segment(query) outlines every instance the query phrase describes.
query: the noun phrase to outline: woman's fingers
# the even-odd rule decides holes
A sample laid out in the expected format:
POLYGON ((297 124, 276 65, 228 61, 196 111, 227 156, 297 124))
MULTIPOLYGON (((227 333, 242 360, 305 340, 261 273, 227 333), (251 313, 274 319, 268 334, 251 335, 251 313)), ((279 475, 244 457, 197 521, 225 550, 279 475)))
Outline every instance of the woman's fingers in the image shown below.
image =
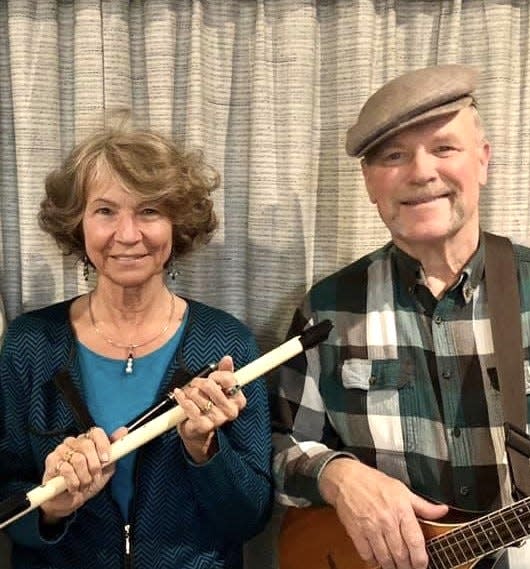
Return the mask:
POLYGON ((181 389, 175 389, 174 394, 176 400, 186 414, 186 420, 178 426, 178 431, 189 453, 196 462, 203 462, 211 457, 216 451, 216 429, 228 422, 235 420, 246 404, 246 398, 237 384, 233 370, 232 357, 224 356, 219 363, 218 369, 205 378, 196 377, 181 389))
POLYGON ((126 427, 119 427, 109 438, 101 427, 94 427, 76 437, 67 437, 45 460, 45 472, 47 479, 60 475, 69 478, 72 482, 72 486, 76 486, 72 476, 73 472, 78 479, 81 486, 90 484, 95 476, 100 475, 104 469, 108 471, 110 457, 111 443, 125 436, 128 431, 126 427))
MULTIPOLYGON (((109 465, 110 451, 110 441, 103 429, 95 427, 76 437, 68 437, 49 454, 45 462, 45 471, 43 477, 43 483, 57 476, 62 476, 65 482, 66 491, 43 504, 41 508, 48 519, 56 519, 70 514, 102 489, 115 471, 115 465, 109 465)), ((124 436, 120 432, 117 436, 124 436)))
POLYGON ((232 396, 225 394, 225 389, 235 386, 232 372, 215 372, 216 376, 211 375, 207 378, 198 378, 182 389, 176 389, 174 393, 177 401, 183 408, 189 420, 197 421, 201 425, 209 428, 218 427, 227 422, 235 420, 246 404, 246 399, 243 393, 238 389, 232 396))

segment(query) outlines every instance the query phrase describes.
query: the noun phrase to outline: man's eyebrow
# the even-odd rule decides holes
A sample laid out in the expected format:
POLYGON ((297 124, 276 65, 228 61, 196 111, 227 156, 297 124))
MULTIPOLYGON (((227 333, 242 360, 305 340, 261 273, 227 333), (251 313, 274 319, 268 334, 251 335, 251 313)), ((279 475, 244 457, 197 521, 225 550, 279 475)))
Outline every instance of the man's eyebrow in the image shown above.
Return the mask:
POLYGON ((441 141, 457 141, 460 139, 459 138, 456 134, 451 132, 446 132, 448 133, 435 133, 432 138, 434 142, 441 141))
POLYGON ((404 149, 405 145, 401 144, 397 141, 395 142, 383 143, 375 149, 369 153, 366 157, 368 161, 376 159, 389 152, 390 151, 400 151, 404 149))

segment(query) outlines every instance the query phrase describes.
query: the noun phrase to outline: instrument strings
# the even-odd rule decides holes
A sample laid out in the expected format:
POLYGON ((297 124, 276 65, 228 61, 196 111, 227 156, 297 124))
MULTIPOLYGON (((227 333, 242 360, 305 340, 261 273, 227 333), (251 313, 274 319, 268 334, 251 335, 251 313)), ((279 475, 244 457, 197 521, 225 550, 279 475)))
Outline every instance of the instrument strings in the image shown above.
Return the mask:
POLYGON ((530 533, 530 496, 493 513, 484 516, 462 526, 429 540, 427 546, 430 562, 429 568, 437 569, 452 569, 460 566, 464 563, 474 560, 514 544, 528 537, 530 533))

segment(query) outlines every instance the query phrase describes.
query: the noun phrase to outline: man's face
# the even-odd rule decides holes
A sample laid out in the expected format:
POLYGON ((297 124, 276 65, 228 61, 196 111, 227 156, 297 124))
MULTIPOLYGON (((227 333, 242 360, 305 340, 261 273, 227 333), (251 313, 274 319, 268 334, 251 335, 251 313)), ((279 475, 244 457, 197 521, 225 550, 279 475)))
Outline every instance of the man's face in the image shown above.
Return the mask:
POLYGON ((381 144, 362 164, 363 173, 370 200, 377 205, 380 216, 389 229, 396 244, 407 251, 414 250, 418 245, 446 241, 456 236, 465 240, 478 236, 479 221, 478 215, 479 189, 487 180, 487 170, 490 154, 489 144, 483 140, 470 107, 456 113, 409 127, 381 144))

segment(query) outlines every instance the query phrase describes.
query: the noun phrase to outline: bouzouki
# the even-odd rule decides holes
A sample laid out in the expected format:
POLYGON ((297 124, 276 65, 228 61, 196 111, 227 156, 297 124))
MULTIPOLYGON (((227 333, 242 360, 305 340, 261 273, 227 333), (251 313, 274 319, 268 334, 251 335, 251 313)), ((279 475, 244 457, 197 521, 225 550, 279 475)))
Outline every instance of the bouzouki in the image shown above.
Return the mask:
MULTIPOLYGON (((492 567, 491 562, 483 558, 517 543, 530 536, 530 499, 528 497, 494 512, 464 523, 446 523, 419 521, 425 537, 430 569, 484 569, 492 567)), ((280 533, 279 544, 280 569, 376 569, 378 565, 368 564, 362 560, 332 507, 310 507, 308 508, 288 508, 284 516, 280 533)))

